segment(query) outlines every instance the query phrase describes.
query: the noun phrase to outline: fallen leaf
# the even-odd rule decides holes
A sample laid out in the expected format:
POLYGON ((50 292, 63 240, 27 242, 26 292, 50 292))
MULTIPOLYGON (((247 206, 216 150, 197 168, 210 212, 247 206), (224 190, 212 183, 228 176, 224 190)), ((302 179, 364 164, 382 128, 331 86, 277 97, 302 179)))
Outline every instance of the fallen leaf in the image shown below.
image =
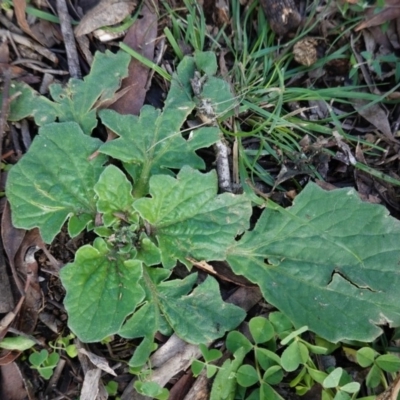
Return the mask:
POLYGON ((40 43, 43 44, 40 40, 31 29, 26 19, 26 13, 25 15, 26 5, 26 0, 13 0, 13 5, 18 24, 21 29, 30 36, 36 40, 40 43))
POLYGON ((123 21, 126 17, 130 15, 137 3, 133 0, 102 0, 94 7, 89 10, 84 16, 75 30, 75 35, 80 36, 88 34, 99 28, 116 24, 123 21))
MULTIPOLYGON (((110 108, 121 114, 127 114, 138 115, 143 105, 147 90, 147 84, 149 73, 149 68, 136 59, 132 58, 129 65, 128 76, 122 82, 121 90, 129 88, 126 93, 113 104, 110 108)), ((155 40, 157 36, 157 22, 158 18, 156 10, 157 3, 154 1, 146 0, 143 5, 141 13, 141 18, 138 18, 130 28, 124 40, 124 43, 140 54, 148 59, 152 60, 154 55, 155 40)))
POLYGON ((7 273, 5 259, 3 253, 3 246, 0 241, 0 313, 6 313, 10 311, 14 308, 14 300, 11 288, 9 277, 7 273))
POLYGON ((0 371, 0 398, 4 399, 13 400, 24 400, 29 397, 25 386, 25 382, 20 369, 17 363, 13 362, 6 365, 2 365, 0 371))
POLYGON ((36 24, 32 26, 31 30, 36 37, 48 48, 52 47, 56 44, 60 43, 63 39, 60 30, 57 29, 54 23, 40 19, 36 24))
POLYGON ((107 373, 114 376, 118 376, 117 375, 114 371, 108 364, 105 358, 97 355, 91 352, 90 352, 83 348, 79 349, 79 352, 87 356, 94 365, 101 370, 102 370, 107 373))
POLYGON ((367 10, 366 15, 366 20, 358 25, 354 30, 357 31, 367 28, 375 26, 381 25, 386 22, 400 17, 400 5, 398 0, 385 0, 385 6, 382 11, 376 13, 377 8, 371 8, 367 10))
POLYGON ((384 136, 392 141, 394 138, 391 129, 387 114, 382 108, 379 104, 368 105, 368 103, 364 101, 356 98, 353 102, 354 107, 360 115, 377 128, 384 136))

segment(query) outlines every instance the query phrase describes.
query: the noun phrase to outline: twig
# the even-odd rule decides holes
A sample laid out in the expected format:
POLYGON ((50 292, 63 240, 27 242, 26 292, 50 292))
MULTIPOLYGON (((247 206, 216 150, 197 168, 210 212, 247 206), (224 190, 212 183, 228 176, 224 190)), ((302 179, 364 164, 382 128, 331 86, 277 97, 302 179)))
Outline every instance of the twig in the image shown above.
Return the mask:
POLYGON ((35 60, 20 59, 11 63, 11 65, 16 65, 20 64, 24 65, 29 68, 43 73, 46 73, 54 75, 66 75, 69 73, 66 71, 53 69, 43 68, 38 65, 45 65, 45 64, 35 60))
POLYGON ((57 0, 57 10, 60 21, 61 30, 64 40, 67 55, 68 65, 69 70, 71 77, 76 78, 81 78, 82 76, 79 64, 79 60, 77 51, 76 46, 75 39, 67 7, 65 0, 57 0))
POLYGON ((2 94, 2 101, 0 119, 0 158, 2 154, 3 140, 5 132, 6 123, 9 111, 10 100, 9 97, 9 93, 11 81, 11 69, 6 69, 3 74, 4 84, 2 94))
POLYGON ((217 170, 219 185, 220 189, 224 192, 232 192, 231 175, 230 176, 229 159, 228 161, 229 150, 228 146, 221 140, 217 141, 214 146, 216 153, 216 162, 217 170))
POLYGON ((12 38, 12 40, 19 44, 21 44, 33 50, 52 61, 53 63, 58 64, 58 59, 55 54, 50 51, 44 47, 21 35, 14 33, 4 29, 0 29, 0 37, 7 38, 12 38))

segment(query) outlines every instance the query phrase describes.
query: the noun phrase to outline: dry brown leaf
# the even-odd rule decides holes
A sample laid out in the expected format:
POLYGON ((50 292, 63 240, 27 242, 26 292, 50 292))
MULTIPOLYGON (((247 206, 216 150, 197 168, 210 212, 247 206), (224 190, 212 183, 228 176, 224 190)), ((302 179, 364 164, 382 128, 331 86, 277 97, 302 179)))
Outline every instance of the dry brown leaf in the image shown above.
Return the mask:
POLYGON ((63 39, 60 31, 56 27, 53 23, 41 19, 34 25, 33 25, 31 29, 35 36, 48 48, 52 47, 56 44, 60 43, 63 39))
POLYGON ((9 63, 9 50, 7 41, 5 41, 0 44, 0 63, 9 63))
POLYGON ((16 315, 19 311, 18 319, 19 330, 29 334, 33 331, 36 325, 39 311, 42 306, 42 294, 38 280, 38 266, 34 256, 37 249, 43 249, 47 250, 41 238, 38 230, 34 229, 28 232, 14 227, 11 221, 11 213, 8 203, 5 204, 1 224, 3 242, 12 272, 14 281, 22 296, 23 303, 16 306, 14 312, 16 315))
POLYGON ((381 25, 386 22, 400 17, 400 0, 385 0, 385 6, 382 11, 375 14, 376 8, 370 8, 366 13, 366 20, 358 25, 355 29, 356 32, 363 29, 375 26, 381 25))
POLYGON ((21 29, 30 36, 39 42, 39 43, 43 44, 40 40, 32 31, 26 19, 26 13, 25 15, 26 5, 26 0, 13 0, 13 5, 18 24, 21 29))
POLYGON ((12 362, 6 365, 3 365, 0 370, 0 398, 4 399, 13 400, 24 400, 29 397, 25 386, 25 381, 22 375, 22 373, 17 363, 12 362))
POLYGON ((394 140, 387 114, 381 107, 379 104, 375 104, 368 106, 368 103, 362 100, 355 99, 353 102, 354 107, 360 115, 377 128, 384 136, 392 141, 394 140))
POLYGON ((116 24, 122 21, 131 14, 137 4, 135 0, 101 0, 100 3, 88 11, 84 16, 75 30, 75 35, 80 36, 88 34, 99 28, 116 24))
POLYGON ((114 370, 110 367, 106 359, 91 352, 86 350, 85 348, 81 348, 80 350, 79 348, 79 352, 85 355, 89 358, 93 365, 94 365, 101 370, 111 375, 116 376, 118 376, 117 375, 114 370))
POLYGON ((7 268, 5 260, 3 253, 3 246, 0 241, 0 313, 7 313, 13 309, 15 304, 13 295, 11 289, 10 280, 6 268, 7 268))
MULTIPOLYGON (((157 1, 150 0, 146 0, 143 5, 141 12, 141 18, 136 20, 129 30, 124 40, 124 43, 148 59, 152 60, 154 55, 155 41, 157 34, 157 23, 158 19, 156 7, 157 7, 157 1)), ((129 88, 125 95, 116 101, 110 108, 121 114, 129 114, 138 115, 143 105, 147 90, 147 82, 149 74, 149 69, 137 60, 132 58, 129 67, 128 77, 122 81, 121 89, 129 88)))

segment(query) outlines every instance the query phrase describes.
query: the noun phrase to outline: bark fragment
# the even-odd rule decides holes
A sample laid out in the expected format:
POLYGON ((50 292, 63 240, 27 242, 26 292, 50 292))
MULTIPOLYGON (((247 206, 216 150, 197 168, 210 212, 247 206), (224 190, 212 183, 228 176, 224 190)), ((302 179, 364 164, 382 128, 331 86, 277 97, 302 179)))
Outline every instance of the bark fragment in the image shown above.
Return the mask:
POLYGON ((277 35, 281 36, 285 36, 289 32, 296 29, 299 25, 301 21, 301 16, 293 0, 260 0, 260 3, 263 9, 271 28, 277 35))

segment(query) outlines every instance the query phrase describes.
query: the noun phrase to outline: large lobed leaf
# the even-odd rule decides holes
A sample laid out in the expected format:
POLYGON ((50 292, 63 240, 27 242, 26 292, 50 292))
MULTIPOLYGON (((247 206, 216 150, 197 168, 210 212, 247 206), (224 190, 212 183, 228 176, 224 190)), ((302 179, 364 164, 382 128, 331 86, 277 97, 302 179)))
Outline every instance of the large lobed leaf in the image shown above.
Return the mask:
POLYGON ((186 165, 202 170, 205 166, 204 161, 194 152, 200 148, 207 147, 219 140, 219 132, 217 128, 208 127, 195 130, 192 137, 186 140, 180 133, 180 128, 186 115, 181 119, 178 112, 162 113, 151 106, 144 106, 139 117, 128 115, 122 115, 110 110, 99 112, 103 123, 120 137, 107 143, 100 148, 100 152, 123 161, 126 167, 134 179, 136 184, 134 190, 143 183, 146 187, 150 176, 161 173, 168 173, 167 169, 179 169, 186 165))
POLYGON ((242 233, 248 226, 251 209, 251 204, 246 196, 227 193, 217 195, 218 182, 215 171, 205 174, 199 172, 188 167, 184 167, 175 178, 163 175, 153 176, 150 180, 150 190, 151 198, 144 198, 136 200, 133 206, 150 225, 158 242, 162 255, 162 263, 165 268, 173 268, 178 260, 188 265, 187 257, 191 257, 201 260, 221 260, 225 259, 227 247, 232 245, 236 236, 242 233))
POLYGON ((139 302, 144 298, 145 292, 138 282, 142 276, 142 263, 137 260, 126 260, 121 253, 110 251, 103 239, 97 238, 93 246, 85 245, 78 250, 74 262, 67 265, 61 270, 60 275, 67 294, 64 300, 64 304, 69 316, 68 324, 72 331, 84 342, 92 342, 99 341, 110 335, 117 333, 127 315, 131 313, 139 302))
POLYGON ((27 85, 18 83, 14 84, 11 93, 20 93, 11 103, 9 120, 14 121, 20 120, 29 116, 33 116, 37 125, 42 126, 55 121, 63 122, 74 121, 78 123, 85 134, 90 134, 97 124, 96 115, 96 108, 113 97, 116 91, 120 86, 122 79, 127 76, 130 57, 127 53, 121 51, 115 54, 108 51, 104 53, 96 52, 90 72, 83 80, 71 78, 65 87, 59 84, 50 85, 50 92, 54 102, 38 94, 27 85))
MULTIPOLYGON (((106 143, 100 148, 101 152, 124 162, 126 168, 134 179, 136 184, 134 190, 138 197, 147 193, 149 176, 161 173, 170 173, 167 169, 179 169, 186 165, 198 169, 204 169, 206 163, 194 152, 201 148, 208 147, 220 139, 219 129, 215 127, 203 127, 192 131, 188 139, 181 134, 182 125, 195 107, 192 97, 191 81, 195 71, 195 60, 191 57, 185 57, 179 65, 176 72, 173 76, 170 89, 162 112, 151 106, 143 106, 139 117, 128 115, 122 116, 110 110, 104 110, 100 114, 103 123, 120 137, 115 140, 106 143)), ((221 85, 222 80, 214 79, 216 84, 221 85)), ((228 96, 232 97, 229 90, 224 99, 228 96)))
POLYGON ((386 208, 361 202, 354 190, 344 189, 326 192, 314 184, 309 184, 297 198, 292 208, 277 210, 265 209, 254 230, 245 234, 241 239, 229 248, 227 260, 235 272, 243 275, 260 286, 266 300, 286 314, 297 327, 307 325, 313 331, 334 343, 345 338, 370 342, 382 332, 378 325, 388 323, 394 326, 400 326, 400 266, 400 222, 388 216, 386 208))
POLYGON ((95 193, 93 188, 103 170, 105 156, 101 155, 89 161, 89 156, 97 150, 102 142, 98 140, 85 135, 75 122, 49 124, 41 128, 38 135, 34 140, 28 152, 9 172, 6 189, 8 199, 11 206, 14 225, 19 228, 29 229, 38 227, 45 242, 50 244, 68 217, 72 217, 70 221, 69 232, 71 236, 75 236, 82 231, 89 222, 93 220, 96 214, 96 208, 95 193))
MULTIPOLYGON (((192 274, 182 280, 174 280, 149 284, 148 277, 141 282, 148 294, 144 303, 124 325, 118 333, 122 336, 128 338, 144 337, 152 340, 157 330, 165 331, 165 323, 172 327, 176 334, 186 341, 195 344, 206 343, 221 337, 228 331, 236 327, 246 316, 245 311, 238 307, 222 301, 217 281, 213 278, 209 277, 189 294, 197 280, 197 274, 192 274)), ((150 272, 154 278, 154 270, 150 272)))

